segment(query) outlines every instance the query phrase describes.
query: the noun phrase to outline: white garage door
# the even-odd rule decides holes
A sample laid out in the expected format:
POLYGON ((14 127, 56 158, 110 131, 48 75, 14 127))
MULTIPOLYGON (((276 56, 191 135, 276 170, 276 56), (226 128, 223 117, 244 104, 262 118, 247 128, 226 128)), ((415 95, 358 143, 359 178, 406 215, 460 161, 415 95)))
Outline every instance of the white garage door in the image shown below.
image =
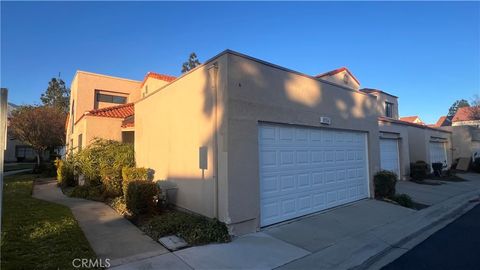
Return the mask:
POLYGON ((265 226, 368 197, 369 192, 368 181, 366 141, 365 133, 283 125, 261 124, 259 128, 260 196, 261 226, 265 226))
POLYGON ((394 172, 399 176, 400 176, 399 167, 399 155, 398 140, 394 139, 380 139, 380 154, 381 168, 382 170, 386 170, 394 172))
POLYGON ((446 163, 447 158, 446 156, 446 152, 445 143, 443 142, 430 142, 430 163, 438 163, 438 162, 442 163, 446 163))

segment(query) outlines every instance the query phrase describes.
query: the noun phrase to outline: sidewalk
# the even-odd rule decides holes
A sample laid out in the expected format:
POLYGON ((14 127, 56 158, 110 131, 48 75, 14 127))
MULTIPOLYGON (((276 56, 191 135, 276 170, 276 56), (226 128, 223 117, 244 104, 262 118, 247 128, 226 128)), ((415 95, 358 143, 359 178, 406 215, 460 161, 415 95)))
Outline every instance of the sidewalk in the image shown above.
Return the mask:
MULTIPOLYGON (((187 248, 173 253, 193 269, 367 269, 377 260, 387 254, 401 250, 407 250, 436 231, 442 228, 476 204, 468 201, 480 195, 480 174, 466 174, 461 176, 470 181, 464 182, 446 182, 439 186, 422 185, 409 182, 399 182, 398 186, 399 192, 407 193, 419 202, 432 204, 428 208, 418 211, 388 203, 374 200, 364 200, 328 211, 316 214, 287 223, 266 228, 260 232, 242 236, 227 244, 217 244, 187 248)), ((129 269, 154 269, 143 267, 152 263, 153 259, 146 259, 135 264, 129 269)))
MULTIPOLYGON (((35 182, 33 193, 33 197, 44 200, 68 206, 71 210, 83 231, 90 244, 98 257, 104 259, 109 258, 112 266, 118 265, 164 254, 168 256, 169 252, 162 246, 144 234, 135 226, 121 216, 111 208, 103 203, 69 197, 65 196, 57 186, 55 181, 51 179, 40 179, 35 182)), ((183 263, 177 259, 177 264, 182 265, 183 263)))

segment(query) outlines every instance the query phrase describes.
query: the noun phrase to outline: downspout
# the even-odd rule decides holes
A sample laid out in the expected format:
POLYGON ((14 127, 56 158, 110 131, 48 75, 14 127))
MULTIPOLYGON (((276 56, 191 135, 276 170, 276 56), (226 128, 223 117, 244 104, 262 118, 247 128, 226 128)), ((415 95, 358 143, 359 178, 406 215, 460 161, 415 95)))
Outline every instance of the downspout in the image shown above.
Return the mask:
POLYGON ((218 130, 218 88, 217 84, 218 80, 218 63, 214 62, 208 69, 209 72, 212 71, 210 74, 212 81, 212 85, 214 93, 214 124, 215 128, 214 133, 214 154, 213 152, 214 173, 213 177, 214 183, 214 217, 218 219, 218 211, 219 213, 218 206, 218 138, 217 134, 218 130))

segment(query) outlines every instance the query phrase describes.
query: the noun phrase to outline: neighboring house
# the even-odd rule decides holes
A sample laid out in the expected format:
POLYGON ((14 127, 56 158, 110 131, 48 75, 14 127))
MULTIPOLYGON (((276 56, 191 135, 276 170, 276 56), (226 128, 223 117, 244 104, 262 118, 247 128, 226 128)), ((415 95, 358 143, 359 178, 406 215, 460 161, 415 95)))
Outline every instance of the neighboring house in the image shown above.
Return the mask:
POLYGON ((425 125, 425 123, 417 116, 408 116, 406 117, 401 117, 399 120, 411 123, 425 125))
POLYGON ((410 162, 424 161, 430 164, 436 162, 441 162, 450 165, 452 162, 451 151, 451 137, 450 132, 440 129, 426 126, 422 120, 417 116, 405 117, 399 119, 399 114, 398 97, 377 89, 364 88, 359 90, 368 93, 377 97, 378 118, 378 122, 380 134, 379 142, 380 146, 380 165, 381 169, 396 172, 400 179, 407 180, 410 176, 410 162))
POLYGON ((455 115, 452 120, 452 126, 469 126, 480 127, 480 117, 476 116, 474 112, 474 111, 478 111, 480 110, 478 106, 474 107, 464 107, 458 108, 458 109, 455 115))
MULTIPOLYGON (((410 161, 423 160, 427 162, 446 161, 450 164, 450 132, 399 119, 397 97, 377 89, 360 88, 360 83, 346 67, 315 76, 310 76, 245 55, 227 50, 178 78, 149 72, 142 82, 77 71, 72 87, 70 119, 67 124, 67 139, 72 149, 88 144, 95 136, 134 143, 137 166, 153 169, 161 185, 173 188, 168 192, 169 200, 179 207, 225 222, 235 235, 256 231, 262 227, 373 196, 373 175, 381 169, 396 171, 403 180, 408 178, 410 161), (98 93, 124 97, 121 104, 99 104, 98 93)), ((113 97, 109 101, 120 99, 113 97)))
MULTIPOLYGON (((8 133, 7 134, 7 144, 5 152, 4 157, 5 162, 13 162, 32 161, 36 161, 36 155, 32 147, 20 141, 13 136, 10 131, 9 132, 7 128, 8 133)), ((8 107, 7 118, 10 119, 14 110, 18 108, 18 106, 12 103, 8 103, 8 107)), ((48 150, 43 154, 43 158, 48 157, 48 150)))
POLYGON ((437 121, 435 124, 428 126, 434 127, 438 127, 451 126, 452 124, 451 119, 449 117, 445 116, 441 116, 437 121))
POLYGON ((478 107, 463 107, 458 109, 451 122, 450 125, 443 126, 444 129, 452 132, 452 141, 453 159, 464 158, 471 158, 474 153, 480 153, 480 119, 475 115, 474 110, 478 111, 478 107))
POLYGON ((155 89, 171 81, 175 77, 148 72, 143 81, 138 81, 82 71, 77 71, 71 85, 70 110, 67 120, 66 127, 67 151, 81 148, 89 144, 96 138, 109 139, 132 143, 134 138, 133 129, 133 121, 126 123, 123 121, 133 120, 134 108, 134 102, 143 97, 148 95, 149 88, 155 89))

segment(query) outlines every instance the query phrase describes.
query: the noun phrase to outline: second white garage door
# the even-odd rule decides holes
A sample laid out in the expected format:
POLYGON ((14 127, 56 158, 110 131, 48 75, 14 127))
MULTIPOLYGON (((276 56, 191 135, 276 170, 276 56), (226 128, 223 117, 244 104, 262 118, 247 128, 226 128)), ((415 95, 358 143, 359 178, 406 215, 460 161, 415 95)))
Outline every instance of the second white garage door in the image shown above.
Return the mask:
POLYGON ((366 133, 348 131, 270 124, 259 124, 260 206, 261 226, 265 226, 365 198, 369 195, 368 181, 366 133))
POLYGON ((394 139, 380 139, 380 158, 381 168, 382 170, 386 170, 394 172, 400 177, 399 166, 399 153, 398 140, 394 139))
POLYGON ((430 142, 430 163, 441 163, 445 164, 447 161, 446 151, 446 147, 444 142, 430 142))

